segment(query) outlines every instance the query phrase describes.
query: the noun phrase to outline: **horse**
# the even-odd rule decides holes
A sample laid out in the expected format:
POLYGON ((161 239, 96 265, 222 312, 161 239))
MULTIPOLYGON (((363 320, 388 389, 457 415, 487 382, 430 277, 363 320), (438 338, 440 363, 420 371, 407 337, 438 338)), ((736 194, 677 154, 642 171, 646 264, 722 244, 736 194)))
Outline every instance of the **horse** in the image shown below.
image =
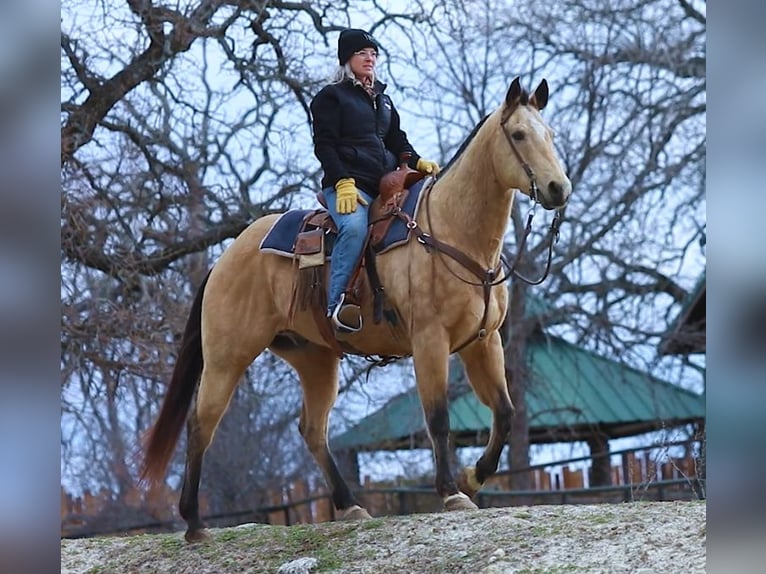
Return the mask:
MULTIPOLYGON (((417 388, 434 456, 435 488, 446 510, 477 509, 471 498, 496 471, 514 410, 508 389, 499 328, 506 315, 509 296, 500 276, 503 241, 516 191, 525 193, 547 210, 561 210, 566 204, 573 189, 553 145, 553 133, 540 114, 549 99, 548 83, 543 79, 532 94, 522 88, 518 77, 512 81, 500 106, 484 118, 447 166, 424 192, 418 219, 407 222, 418 238, 377 256, 377 270, 388 299, 402 318, 396 337, 388 324, 373 322, 370 302, 362 302, 363 330, 342 336, 362 355, 412 356, 417 388), (473 467, 465 467, 455 476, 449 464, 448 361, 457 352, 474 393, 492 411, 492 427, 485 449, 473 467)), ((370 518, 341 475, 328 445, 328 419, 338 394, 339 354, 329 346, 309 309, 290 309, 297 279, 292 260, 259 250, 259 244, 279 215, 271 214, 253 221, 223 253, 195 294, 173 372, 158 418, 148 432, 141 479, 155 486, 163 481, 184 422, 187 426, 187 451, 179 511, 188 526, 184 537, 190 544, 210 538, 199 513, 198 496, 204 454, 246 368, 267 348, 297 371, 303 395, 298 429, 324 476, 340 519, 370 518)))

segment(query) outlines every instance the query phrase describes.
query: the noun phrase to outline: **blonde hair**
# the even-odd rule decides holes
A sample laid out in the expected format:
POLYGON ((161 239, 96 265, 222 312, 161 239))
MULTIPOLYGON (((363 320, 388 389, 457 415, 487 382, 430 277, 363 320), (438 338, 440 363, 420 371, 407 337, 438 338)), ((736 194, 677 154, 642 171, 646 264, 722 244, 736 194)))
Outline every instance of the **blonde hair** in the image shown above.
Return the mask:
MULTIPOLYGON (((352 71, 350 63, 347 62, 343 65, 338 65, 330 77, 330 83, 335 84, 340 83, 348 79, 357 84, 362 84, 355 76, 352 71)), ((376 79, 374 72, 371 78, 373 85, 376 79)))

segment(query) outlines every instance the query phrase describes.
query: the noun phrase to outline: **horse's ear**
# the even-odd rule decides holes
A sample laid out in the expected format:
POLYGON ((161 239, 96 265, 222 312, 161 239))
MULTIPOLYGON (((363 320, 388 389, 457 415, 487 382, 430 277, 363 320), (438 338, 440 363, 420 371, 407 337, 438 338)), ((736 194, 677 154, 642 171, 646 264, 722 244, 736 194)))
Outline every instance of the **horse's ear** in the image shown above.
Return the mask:
POLYGON ((544 78, 538 86, 530 99, 530 104, 540 110, 544 109, 547 103, 549 95, 549 90, 547 82, 544 78))
POLYGON ((522 91, 520 83, 520 78, 517 76, 512 82, 508 90, 505 98, 505 102, 506 106, 510 108, 514 108, 519 103, 521 96, 522 91))

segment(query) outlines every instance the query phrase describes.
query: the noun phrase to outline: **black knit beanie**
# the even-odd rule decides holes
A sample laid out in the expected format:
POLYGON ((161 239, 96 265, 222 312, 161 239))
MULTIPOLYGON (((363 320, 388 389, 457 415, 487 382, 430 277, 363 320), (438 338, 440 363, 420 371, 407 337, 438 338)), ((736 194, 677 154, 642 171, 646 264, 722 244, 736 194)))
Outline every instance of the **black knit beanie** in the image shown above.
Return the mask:
POLYGON ((340 65, 344 65, 351 57, 355 52, 368 47, 371 47, 378 51, 380 50, 379 46, 375 39, 366 31, 359 29, 344 29, 340 34, 338 41, 338 57, 340 65))

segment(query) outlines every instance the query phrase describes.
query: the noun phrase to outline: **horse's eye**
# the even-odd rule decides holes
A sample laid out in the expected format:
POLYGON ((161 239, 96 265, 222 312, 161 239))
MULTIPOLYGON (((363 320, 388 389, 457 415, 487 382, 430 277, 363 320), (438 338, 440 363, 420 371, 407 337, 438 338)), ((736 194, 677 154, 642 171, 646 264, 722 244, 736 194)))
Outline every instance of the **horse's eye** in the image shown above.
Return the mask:
POLYGON ((513 131, 512 138, 517 141, 521 141, 525 139, 525 133, 522 131, 518 130, 514 132, 513 131))

